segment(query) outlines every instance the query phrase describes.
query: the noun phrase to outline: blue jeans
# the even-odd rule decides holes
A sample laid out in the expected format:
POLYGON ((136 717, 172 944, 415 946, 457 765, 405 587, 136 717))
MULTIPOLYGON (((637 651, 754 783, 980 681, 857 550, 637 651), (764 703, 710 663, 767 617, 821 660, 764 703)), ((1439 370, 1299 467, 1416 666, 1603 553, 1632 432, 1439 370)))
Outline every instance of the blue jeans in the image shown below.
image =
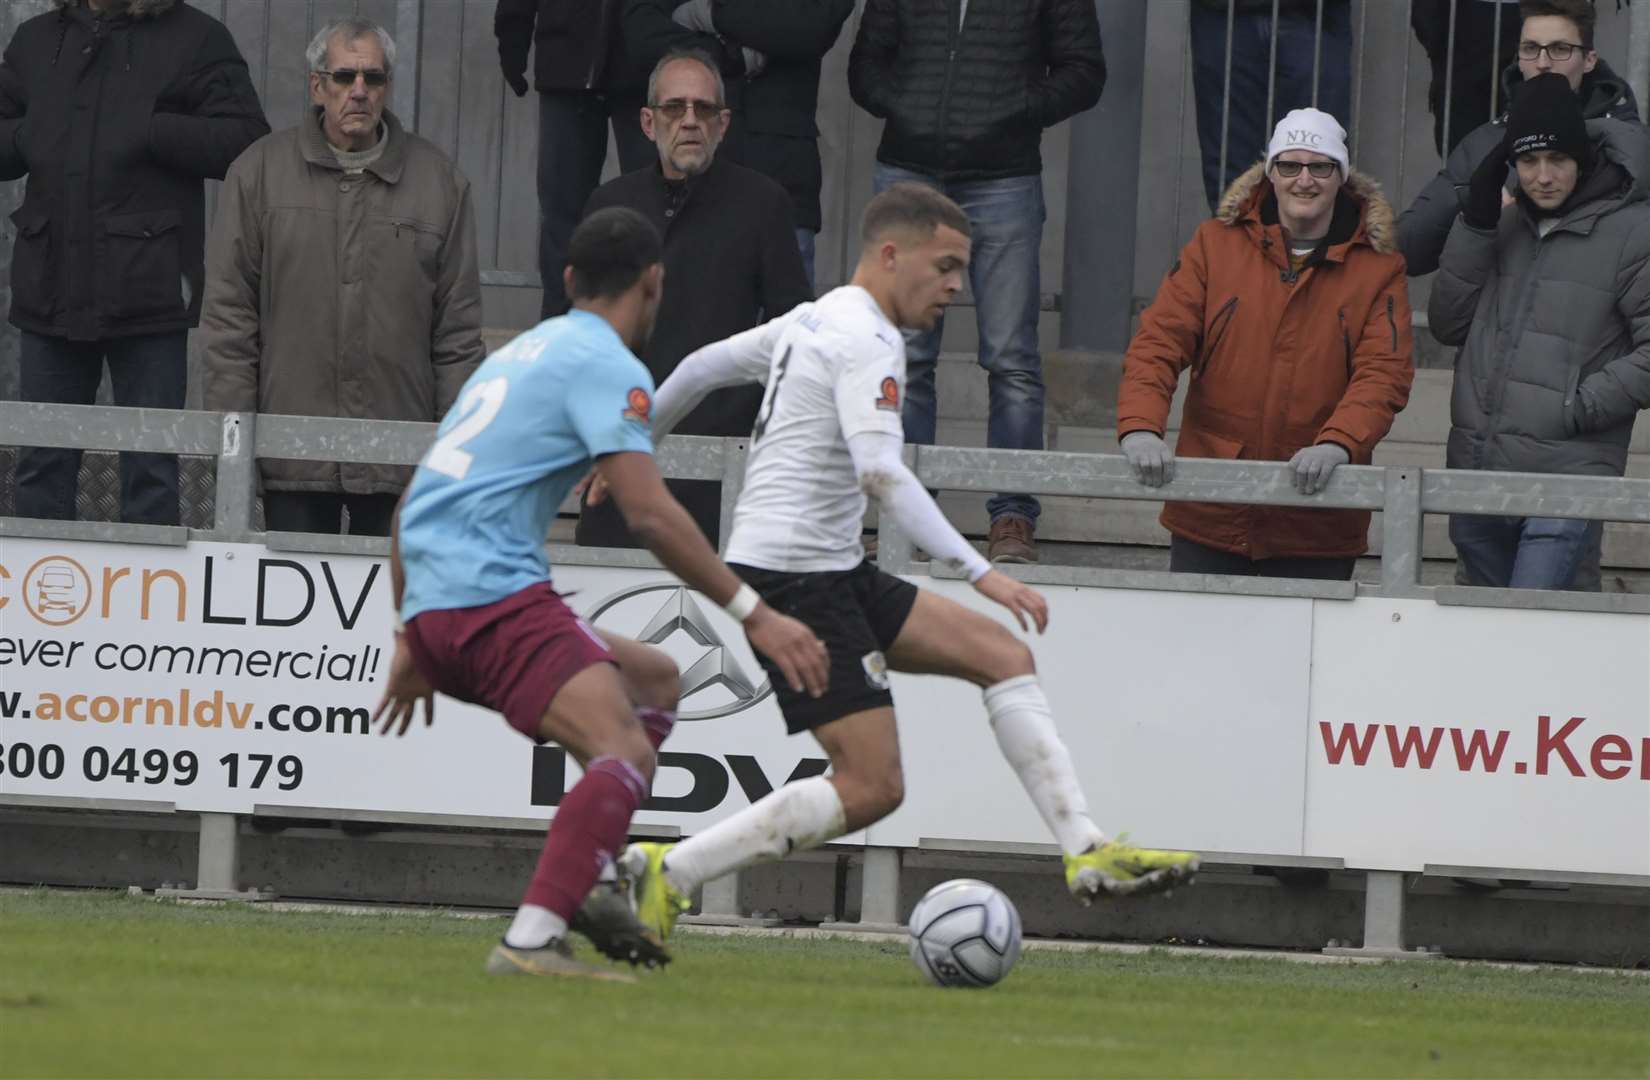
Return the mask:
POLYGON ((1314 56, 1318 55, 1318 108, 1333 115, 1346 129, 1351 127, 1351 21, 1349 4, 1326 0, 1323 5, 1323 39, 1321 52, 1315 52, 1316 14, 1280 14, 1277 30, 1276 82, 1271 117, 1267 117, 1268 73, 1272 43, 1272 12, 1235 15, 1231 64, 1231 106, 1227 119, 1226 169, 1220 169, 1226 54, 1226 12, 1191 4, 1190 31, 1199 141, 1207 200, 1212 213, 1231 181, 1264 157, 1275 123, 1293 109, 1313 106, 1314 56))
POLYGON ((816 282, 815 275, 816 233, 811 229, 797 226, 795 233, 805 270, 810 290, 814 290, 816 282))
MULTIPOLYGON (((1040 298, 1039 255, 1045 211, 1041 176, 950 183, 878 162, 874 173, 873 188, 878 193, 901 181, 917 182, 943 192, 965 210, 972 227, 972 254, 969 272, 978 323, 979 364, 988 373, 990 406, 987 441, 991 448, 1042 449, 1044 444, 1044 387, 1038 341, 1040 298)), ((907 334, 907 383, 903 419, 906 441, 930 446, 935 442, 937 407, 935 377, 944 319, 930 331, 907 334)), ((1037 499, 1025 494, 999 494, 987 502, 991 520, 1014 514, 1035 523, 1041 511, 1037 499)))
MULTIPOLYGON (((20 355, 20 396, 23 401, 64 404, 94 404, 107 359, 116 406, 182 409, 185 403, 187 333, 181 331, 90 341, 73 341, 22 331, 20 355)), ((16 474, 16 511, 19 517, 71 520, 76 516, 77 481, 82 452, 78 449, 26 448, 21 451, 16 474)), ((169 454, 127 452, 119 455, 121 520, 128 523, 178 525, 180 518, 177 456, 169 454)))
POLYGON ((1577 519, 1508 517, 1473 515, 1451 515, 1448 531, 1464 570, 1465 583, 1472 586, 1557 590, 1574 588, 1577 571, 1588 552, 1597 549, 1602 535, 1602 522, 1577 519))

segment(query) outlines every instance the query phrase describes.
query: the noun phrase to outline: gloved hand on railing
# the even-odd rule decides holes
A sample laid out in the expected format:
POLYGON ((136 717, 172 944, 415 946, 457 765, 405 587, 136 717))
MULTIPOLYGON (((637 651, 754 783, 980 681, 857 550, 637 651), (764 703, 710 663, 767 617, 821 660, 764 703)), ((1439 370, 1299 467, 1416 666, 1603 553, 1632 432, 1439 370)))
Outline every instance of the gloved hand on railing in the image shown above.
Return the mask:
POLYGON ((1175 456, 1160 436, 1149 431, 1135 431, 1124 437, 1120 444, 1133 472, 1135 479, 1146 486, 1157 487, 1173 480, 1175 473, 1175 456))
POLYGON ((1335 468, 1350 461, 1350 455, 1344 448, 1334 443, 1325 442, 1298 450, 1289 461, 1295 489, 1302 494, 1315 494, 1326 487, 1335 468))

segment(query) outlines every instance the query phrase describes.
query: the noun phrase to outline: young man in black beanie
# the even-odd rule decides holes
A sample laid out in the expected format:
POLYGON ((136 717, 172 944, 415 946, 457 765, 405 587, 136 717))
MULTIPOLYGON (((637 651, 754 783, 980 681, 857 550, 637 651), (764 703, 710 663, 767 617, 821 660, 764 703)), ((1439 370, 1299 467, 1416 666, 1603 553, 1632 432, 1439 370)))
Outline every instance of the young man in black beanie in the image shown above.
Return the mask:
MULTIPOLYGON (((1446 462, 1449 468, 1612 476, 1623 475, 1636 413, 1650 406, 1650 172, 1650 145, 1639 131, 1616 120, 1583 120, 1582 107, 1563 76, 1548 73, 1525 83, 1511 107, 1503 140, 1473 172, 1465 205, 1446 242, 1429 305, 1431 332, 1446 345, 1464 345, 1457 357, 1446 462), (1516 172, 1519 191, 1509 206, 1501 194, 1509 163, 1516 172)), ((1574 519, 1455 515, 1449 525, 1467 585, 1554 589, 1577 588, 1576 570, 1600 537, 1601 522, 1574 519)))

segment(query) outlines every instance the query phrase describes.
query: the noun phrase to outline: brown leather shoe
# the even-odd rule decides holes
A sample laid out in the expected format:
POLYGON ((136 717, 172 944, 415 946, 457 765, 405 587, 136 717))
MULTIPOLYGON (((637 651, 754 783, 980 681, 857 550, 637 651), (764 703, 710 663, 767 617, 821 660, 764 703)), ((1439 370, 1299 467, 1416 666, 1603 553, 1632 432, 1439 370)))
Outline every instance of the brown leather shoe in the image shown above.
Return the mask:
POLYGON ((1015 515, 1004 515, 991 522, 989 534, 988 557, 992 563, 1033 563, 1039 560, 1034 538, 1034 526, 1028 519, 1015 515))

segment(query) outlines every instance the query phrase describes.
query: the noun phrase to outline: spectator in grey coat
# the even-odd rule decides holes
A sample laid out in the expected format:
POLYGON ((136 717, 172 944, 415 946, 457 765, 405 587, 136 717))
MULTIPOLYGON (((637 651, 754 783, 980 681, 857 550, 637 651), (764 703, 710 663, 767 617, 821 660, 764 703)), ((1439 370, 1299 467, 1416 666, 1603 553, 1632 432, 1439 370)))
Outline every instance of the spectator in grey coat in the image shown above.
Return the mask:
MULTIPOLYGON (((1463 346, 1457 357, 1447 458, 1449 468, 1619 476, 1624 473, 1634 420, 1650 403, 1650 142, 1619 120, 1584 121, 1580 103, 1562 77, 1553 73, 1528 82, 1508 116, 1505 141, 1485 156, 1472 177, 1468 202, 1446 245, 1429 305, 1432 332, 1445 344, 1463 346), (1502 206, 1502 177, 1510 160, 1520 184, 1513 206, 1502 206)), ((1467 585, 1572 589, 1582 560, 1597 544, 1601 523, 1575 519, 1455 515, 1449 525, 1467 585)))
MULTIPOLYGON (((208 283, 201 338, 207 364, 206 407, 226 411, 428 422, 440 420, 484 355, 474 212, 468 181, 436 146, 408 132, 387 108, 396 56, 394 42, 377 22, 349 16, 325 26, 306 50, 313 113, 297 126, 262 139, 234 163, 225 183, 208 250, 208 283)), ((377 463, 261 460, 265 522, 270 530, 338 533, 347 508, 351 534, 388 536, 395 506, 412 470, 377 463)))
MULTIPOLYGON (((1599 58, 1593 44, 1596 17, 1591 0, 1524 0, 1520 5, 1522 20, 1517 63, 1504 73, 1501 100, 1508 108, 1525 81, 1550 72, 1563 75, 1574 92, 1586 118, 1614 118, 1639 126, 1638 106, 1629 85, 1599 58)), ((1438 268, 1440 255, 1458 214, 1464 209, 1470 177, 1484 157, 1504 141, 1506 114, 1459 138, 1441 171, 1428 183, 1398 220, 1398 243, 1411 277, 1429 274, 1438 268)), ((1641 126, 1638 133, 1650 137, 1641 126)))

